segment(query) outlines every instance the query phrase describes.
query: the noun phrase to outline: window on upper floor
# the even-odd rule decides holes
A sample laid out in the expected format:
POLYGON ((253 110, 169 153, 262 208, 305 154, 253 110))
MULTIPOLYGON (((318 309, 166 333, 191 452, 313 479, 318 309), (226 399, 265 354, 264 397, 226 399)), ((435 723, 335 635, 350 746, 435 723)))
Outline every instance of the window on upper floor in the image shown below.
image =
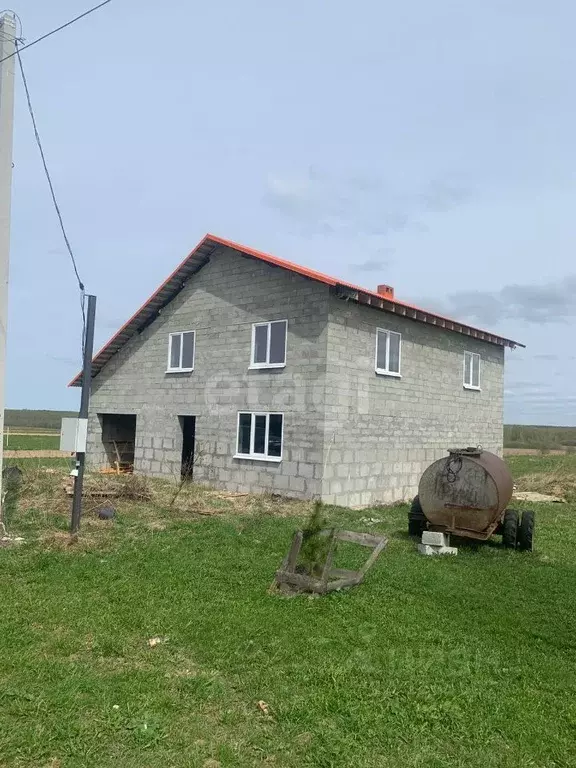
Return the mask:
POLYGON ((287 320, 257 323, 253 324, 252 333, 251 368, 266 368, 281 367, 285 366, 286 362, 287 320))
POLYGON ((283 435, 283 413, 238 412, 237 439, 237 449, 236 458, 248 458, 280 462, 282 457, 283 435))
POLYGON ((195 347, 195 331, 185 331, 183 332, 170 333, 169 338, 168 362, 167 373, 189 372, 193 371, 194 367, 195 347))
POLYGON ((377 329, 376 336, 376 346, 375 369, 378 374, 400 377, 401 349, 401 334, 399 333, 382 329, 377 329))
POLYGON ((463 382, 464 388, 479 390, 480 388, 480 354, 465 351, 464 356, 464 371, 463 382))

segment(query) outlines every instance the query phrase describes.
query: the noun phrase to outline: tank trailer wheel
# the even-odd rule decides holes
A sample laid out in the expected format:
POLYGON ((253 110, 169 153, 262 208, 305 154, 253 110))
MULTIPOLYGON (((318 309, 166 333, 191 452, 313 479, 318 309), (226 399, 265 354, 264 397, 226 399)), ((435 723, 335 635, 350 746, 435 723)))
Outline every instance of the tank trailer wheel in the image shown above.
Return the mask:
POLYGON ((408 535, 420 537, 427 526, 427 521, 419 501, 419 496, 416 496, 413 501, 408 516, 408 535))
POLYGON ((512 549, 516 548, 518 528, 518 522, 519 516, 517 511, 508 509, 504 513, 502 539, 505 548, 512 549))
POLYGON ((521 520, 517 534, 517 545, 519 550, 526 551, 532 551, 533 547, 533 540, 535 520, 535 515, 534 511, 528 510, 523 510, 521 520))

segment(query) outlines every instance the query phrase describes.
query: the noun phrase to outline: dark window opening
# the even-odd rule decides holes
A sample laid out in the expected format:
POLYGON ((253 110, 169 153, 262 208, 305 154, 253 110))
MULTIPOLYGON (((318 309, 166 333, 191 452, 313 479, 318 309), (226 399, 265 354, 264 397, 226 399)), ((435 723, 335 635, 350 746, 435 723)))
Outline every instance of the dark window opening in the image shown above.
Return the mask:
POLYGON ((118 473, 133 473, 134 465, 136 430, 136 415, 128 414, 99 414, 101 426, 102 441, 110 467, 118 473))
POLYGON ((179 419, 182 435, 181 474, 183 478, 191 480, 193 476, 194 463, 195 457, 195 436, 196 416, 180 416, 179 419))
POLYGON ((282 453, 282 438, 283 416, 279 414, 270 414, 269 419, 268 451, 268 456, 280 457, 282 453))
POLYGON ((239 416, 238 439, 238 454, 251 454, 251 427, 252 413, 241 413, 239 416))

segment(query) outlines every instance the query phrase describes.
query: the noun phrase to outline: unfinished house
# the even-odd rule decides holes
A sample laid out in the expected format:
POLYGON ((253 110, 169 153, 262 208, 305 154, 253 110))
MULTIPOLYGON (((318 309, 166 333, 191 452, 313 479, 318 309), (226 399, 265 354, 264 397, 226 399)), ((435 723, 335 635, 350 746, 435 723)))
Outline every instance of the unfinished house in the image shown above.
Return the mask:
MULTIPOLYGON (((358 507, 414 496, 421 472, 451 446, 478 445, 501 455, 503 434, 503 378, 505 349, 518 343, 398 301, 389 285, 367 290, 208 234, 94 359, 87 462, 94 469, 119 466, 152 476, 183 477, 233 491, 264 491, 358 507)), ((81 385, 80 375, 71 384, 81 385)))

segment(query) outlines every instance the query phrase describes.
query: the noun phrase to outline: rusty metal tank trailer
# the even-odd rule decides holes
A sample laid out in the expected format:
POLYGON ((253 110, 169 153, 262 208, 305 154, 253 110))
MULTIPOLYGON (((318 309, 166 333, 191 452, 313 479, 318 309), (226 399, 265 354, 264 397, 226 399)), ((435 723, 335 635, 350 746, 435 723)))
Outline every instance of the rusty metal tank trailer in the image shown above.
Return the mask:
POLYGON ((448 456, 431 464, 424 472, 419 483, 418 494, 414 499, 408 515, 408 527, 410 535, 421 536, 425 529, 477 540, 486 540, 494 534, 501 535, 505 548, 531 551, 533 547, 534 527, 534 512, 530 510, 519 511, 507 508, 513 494, 513 480, 507 465, 500 457, 478 446, 459 449, 449 449, 448 456))

